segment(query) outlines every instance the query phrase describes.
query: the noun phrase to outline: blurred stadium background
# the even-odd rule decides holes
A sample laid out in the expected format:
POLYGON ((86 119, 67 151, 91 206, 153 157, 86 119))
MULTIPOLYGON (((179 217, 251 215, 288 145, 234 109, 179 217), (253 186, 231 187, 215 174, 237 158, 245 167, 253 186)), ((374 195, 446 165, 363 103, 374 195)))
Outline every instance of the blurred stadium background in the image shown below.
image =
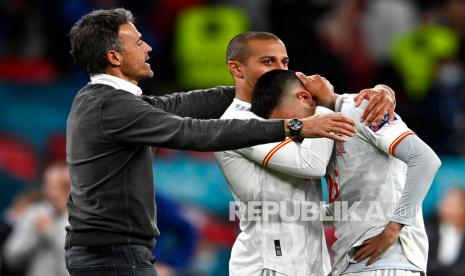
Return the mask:
MULTIPOLYGON (((40 190, 43 170, 51 163, 65 159, 65 128, 67 115, 74 95, 88 80, 87 76, 74 65, 69 54, 68 30, 81 15, 98 8, 124 7, 131 10, 137 19, 137 26, 153 50, 150 60, 156 76, 141 83, 144 93, 155 95, 219 85, 232 85, 232 80, 225 66, 225 51, 227 43, 235 34, 250 30, 270 31, 278 35, 286 45, 290 59, 290 69, 312 74, 321 74, 330 80, 338 93, 354 93, 378 83, 388 84, 396 91, 397 111, 412 129, 440 155, 443 164, 424 203, 425 219, 433 218, 441 198, 450 187, 465 186, 465 1, 459 0, 228 0, 143 0, 135 1, 113 0, 2 0, 0 4, 0 210, 5 220, 15 197, 32 189, 40 190)), ((158 149, 155 161, 159 224, 162 234, 155 253, 160 263, 165 264, 159 274, 166 275, 226 275, 229 252, 238 230, 237 222, 229 222, 228 205, 232 199, 228 186, 210 153, 186 152, 158 149)), ((1 242, 7 237, 2 231, 1 242)))

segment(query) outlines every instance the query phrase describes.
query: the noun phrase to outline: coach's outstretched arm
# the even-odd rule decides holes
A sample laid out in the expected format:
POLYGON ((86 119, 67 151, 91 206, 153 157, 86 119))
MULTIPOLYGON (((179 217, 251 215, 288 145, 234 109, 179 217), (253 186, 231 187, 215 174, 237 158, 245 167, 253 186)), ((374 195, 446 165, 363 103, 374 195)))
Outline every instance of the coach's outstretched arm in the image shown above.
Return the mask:
MULTIPOLYGON (((148 145, 187 150, 212 151, 228 150, 247 147, 260 144, 282 141, 287 136, 291 136, 288 127, 288 120, 269 120, 265 121, 255 120, 198 120, 190 118, 182 118, 159 109, 129 93, 122 91, 113 93, 111 97, 107 97, 99 106, 99 124, 105 136, 112 140, 127 143, 134 143, 142 145, 148 145)), ((351 137, 355 132, 354 122, 346 117, 336 114, 325 114, 305 118, 301 120, 304 126, 301 132, 301 137, 326 137, 340 141, 345 138, 332 133, 337 132, 351 137)))
POLYGON ((220 118, 232 101, 235 95, 235 87, 229 86, 218 86, 218 87, 206 89, 200 89, 187 92, 172 93, 172 94, 161 96, 146 96, 142 95, 142 97, 149 101, 154 106, 167 112, 175 114, 181 117, 191 117, 197 119, 216 119, 220 118))
MULTIPOLYGON (((212 119, 219 118, 232 100, 234 95, 235 87, 217 87, 204 90, 199 90, 183 93, 176 93, 172 95, 168 95, 159 97, 153 97, 143 96, 143 99, 155 107, 167 112, 172 113, 181 117, 190 117, 196 119, 212 119)), ((334 133, 352 137, 355 131, 354 123, 352 120, 338 114, 323 114, 317 115, 303 119, 304 127, 301 132, 300 138, 319 138, 323 137, 332 139, 338 141, 346 141, 343 137, 334 133)), ((287 126, 290 120, 285 120, 284 124, 286 136, 290 136, 290 132, 287 126)))

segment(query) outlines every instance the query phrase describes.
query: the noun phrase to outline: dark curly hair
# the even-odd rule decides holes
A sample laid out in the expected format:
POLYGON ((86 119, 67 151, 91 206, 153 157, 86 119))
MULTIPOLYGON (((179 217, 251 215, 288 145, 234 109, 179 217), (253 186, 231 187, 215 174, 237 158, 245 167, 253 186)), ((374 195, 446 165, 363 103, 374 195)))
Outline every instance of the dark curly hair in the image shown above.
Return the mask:
POLYGON ((106 10, 96 10, 89 13, 80 18, 72 27, 69 35, 71 46, 70 52, 77 65, 89 74, 104 73, 108 63, 106 55, 109 50, 114 50, 121 51, 123 47, 119 39, 118 34, 119 26, 129 22, 134 23, 134 18, 131 11, 121 8, 106 10))

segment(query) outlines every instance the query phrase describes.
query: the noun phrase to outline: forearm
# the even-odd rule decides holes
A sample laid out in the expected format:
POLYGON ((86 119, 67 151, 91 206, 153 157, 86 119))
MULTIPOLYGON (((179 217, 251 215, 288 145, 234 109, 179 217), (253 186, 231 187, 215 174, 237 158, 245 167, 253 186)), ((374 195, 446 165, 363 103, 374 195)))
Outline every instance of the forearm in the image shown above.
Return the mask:
POLYGON ((436 173, 440 166, 441 162, 437 156, 429 146, 425 144, 422 140, 415 135, 410 135, 400 142, 395 151, 395 157, 407 163, 408 169, 404 189, 400 199, 393 213, 392 221, 402 224, 407 225, 411 224, 419 209, 430 187, 436 173))
POLYGON ((137 98, 128 96, 129 93, 119 93, 102 104, 98 116, 100 120, 99 125, 103 136, 110 141, 118 143, 126 143, 134 145, 144 145, 157 146, 183 150, 212 151, 228 150, 252 146, 254 145, 282 141, 285 137, 284 124, 283 120, 270 120, 266 121, 254 120, 202 120, 190 118, 183 118, 154 107, 148 103, 137 98))
POLYGON ((214 151, 231 150, 255 145, 280 141, 284 140, 283 120, 263 121, 253 119, 249 120, 200 120, 189 118, 183 118, 155 109, 150 109, 140 113, 135 117, 129 120, 125 118, 116 121, 110 115, 108 120, 103 120, 103 131, 106 136, 113 140, 126 143, 157 146, 183 150, 214 151))
POLYGON ((208 151, 214 151, 227 150, 248 147, 252 145, 274 142, 284 139, 284 134, 282 121, 237 120, 194 120, 189 118, 185 118, 179 128, 175 130, 172 134, 168 134, 169 136, 173 135, 174 139, 162 145, 172 148, 187 150, 208 151))
POLYGON ((157 97, 145 97, 153 106, 161 109, 167 112, 175 114, 181 117, 190 117, 198 119, 215 119, 220 117, 231 103, 235 95, 235 87, 217 87, 209 89, 201 90, 196 90, 188 92, 175 93, 168 95, 157 97))
MULTIPOLYGON (((326 173, 326 168, 332 153, 334 141, 326 138, 309 138, 298 141, 288 139, 279 143, 264 144, 238 150, 237 152, 252 161, 272 170, 288 175, 301 178, 309 178, 318 179, 326 173)), ((241 118, 259 118, 255 114, 243 112, 241 118)), ((332 111, 320 108, 316 109, 316 114, 324 114, 332 111)))
POLYGON ((317 179, 325 175, 327 166, 332 153, 333 141, 325 138, 313 138, 309 139, 304 139, 301 144, 295 144, 295 147, 290 149, 286 148, 270 156, 270 152, 267 156, 268 160, 265 165, 269 168, 276 171, 289 175, 302 178, 310 178, 317 179))
POLYGON ((296 142, 290 139, 277 143, 260 145, 248 148, 238 150, 237 152, 250 160, 274 171, 288 175, 301 178, 308 178, 317 179, 324 176, 332 151, 333 141, 325 138, 314 138, 310 139, 304 139, 302 143, 296 142))

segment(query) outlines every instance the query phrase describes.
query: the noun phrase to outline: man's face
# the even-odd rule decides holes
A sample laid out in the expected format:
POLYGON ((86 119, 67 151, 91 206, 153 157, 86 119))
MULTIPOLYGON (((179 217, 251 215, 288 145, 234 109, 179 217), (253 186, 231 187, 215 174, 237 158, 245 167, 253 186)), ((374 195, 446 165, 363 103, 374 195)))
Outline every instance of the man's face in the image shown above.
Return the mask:
POLYGON ((121 24, 118 32, 120 41, 123 47, 121 52, 122 57, 120 69, 123 74, 129 81, 136 82, 153 76, 153 72, 147 62, 149 58, 149 54, 152 49, 148 44, 141 39, 142 37, 135 27, 132 23, 121 24))
POLYGON ((69 192, 70 186, 70 178, 68 169, 65 167, 50 167, 46 172, 44 176, 44 183, 43 190, 44 194, 50 202, 58 211, 62 211, 66 209, 67 196, 69 192))
POLYGON ((248 42, 249 56, 245 63, 241 65, 246 85, 253 89, 258 78, 266 72, 277 69, 287 70, 289 60, 285 46, 282 41, 271 39, 265 40, 253 39, 248 42))
POLYGON ((442 221, 448 223, 458 224, 462 224, 465 219, 464 201, 463 203, 464 196, 462 192, 456 190, 452 190, 447 192, 439 207, 439 214, 442 221))

